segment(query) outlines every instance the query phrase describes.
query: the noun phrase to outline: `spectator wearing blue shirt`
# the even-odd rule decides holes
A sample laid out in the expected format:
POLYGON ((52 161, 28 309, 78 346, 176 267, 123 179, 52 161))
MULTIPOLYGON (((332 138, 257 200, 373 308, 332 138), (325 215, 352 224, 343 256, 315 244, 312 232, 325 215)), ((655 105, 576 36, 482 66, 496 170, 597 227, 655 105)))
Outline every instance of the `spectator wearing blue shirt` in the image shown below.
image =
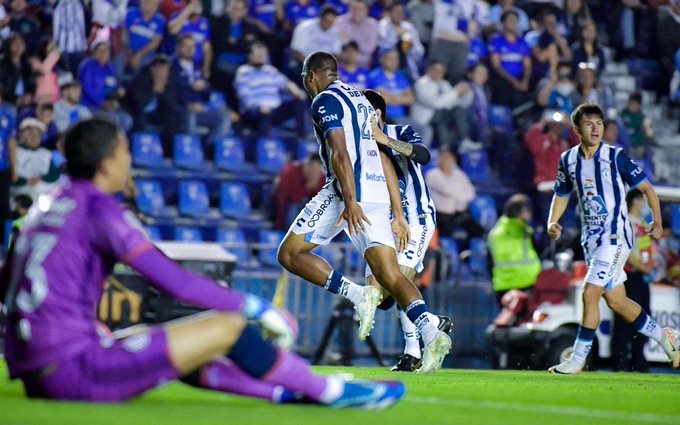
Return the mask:
POLYGON ((369 73, 368 88, 378 91, 383 97, 387 105, 387 116, 395 123, 400 123, 405 124, 408 113, 408 109, 413 103, 415 99, 411 84, 405 75, 399 71, 399 54, 395 48, 391 48, 382 52, 380 56, 380 66, 369 73))
POLYGON ((248 16, 258 23, 261 31, 273 33, 279 20, 279 17, 283 15, 283 9, 279 1, 273 0, 251 0, 250 2, 248 16))
POLYGON ((517 35, 518 15, 511 10, 503 13, 501 20, 503 27, 503 32, 498 34, 489 41, 490 64, 497 78, 491 78, 493 96, 492 103, 514 107, 521 103, 524 99, 529 89, 529 82, 531 75, 531 68, 530 49, 524 40, 517 35))
POLYGON ((355 41, 350 41, 343 45, 338 67, 339 79, 349 85, 361 90, 367 88, 369 70, 360 66, 359 63, 359 47, 355 41))
POLYGON ((202 73, 200 64, 194 63, 196 43, 189 33, 178 36, 176 48, 176 56, 171 67, 172 84, 177 88, 179 103, 184 115, 183 125, 184 131, 190 134, 196 134, 198 126, 208 127, 209 132, 206 142, 211 145, 219 138, 225 136, 229 133, 231 126, 230 112, 222 105, 214 107, 209 103, 211 95, 211 86, 205 78, 202 73))
POLYGON ((285 19, 287 22, 291 31, 296 26, 303 20, 315 18, 319 16, 320 10, 319 3, 315 0, 291 0, 286 3, 285 10, 285 19))
POLYGON ((182 11, 175 14, 170 20, 168 24, 168 31, 170 35, 175 36, 183 34, 190 34, 196 43, 196 51, 194 61, 197 64, 202 64, 202 70, 203 74, 206 78, 210 77, 213 58, 213 53, 211 39, 210 27, 207 19, 202 16, 203 9, 201 0, 192 0, 182 11))
POLYGON ((261 33, 256 24, 247 18, 248 8, 246 0, 231 0, 226 6, 225 15, 213 19, 210 23, 212 31, 212 44, 215 58, 211 75, 211 82, 214 88, 224 93, 228 105, 235 109, 238 105, 236 93, 233 88, 233 82, 237 68, 246 62, 246 58, 251 44, 260 38, 261 33))
POLYGON ((114 67, 111 61, 111 46, 109 41, 105 39, 95 39, 90 48, 92 56, 84 60, 79 70, 78 77, 82 84, 83 92, 82 103, 93 111, 105 115, 114 120, 127 132, 132 126, 132 118, 124 111, 120 107, 118 100, 125 95, 125 91, 119 84, 114 67))
POLYGON ((27 0, 11 0, 5 3, 10 5, 10 17, 8 25, 12 33, 21 35, 25 41, 29 55, 37 53, 43 35, 38 21, 27 11, 27 0))
POLYGON ((562 111, 570 115, 574 108, 580 103, 577 98, 575 85, 571 77, 571 64, 568 62, 559 62, 557 73, 557 81, 555 82, 546 77, 539 82, 537 100, 538 105, 557 111, 562 111))
POLYGON ((350 4, 350 0, 326 0, 324 4, 329 4, 333 6, 336 10, 338 14, 339 15, 346 14, 349 10, 350 4))
POLYGON ((2 99, 2 83, 0 80, 0 223, 3 223, 0 227, 0 241, 4 242, 7 235, 4 235, 5 227, 4 223, 10 218, 11 209, 9 204, 10 196, 10 187, 15 178, 16 150, 15 127, 15 117, 9 108, 7 108, 2 99))
POLYGON ((165 20, 158 10, 160 0, 140 0, 140 7, 130 7, 127 12, 125 26, 128 41, 129 53, 127 59, 127 63, 132 71, 136 70, 150 62, 154 55, 162 40, 165 24, 165 20))
POLYGON ((487 17, 487 22, 495 27, 495 31, 502 31, 501 16, 505 11, 511 10, 517 13, 518 19, 518 32, 520 36, 530 30, 530 22, 527 13, 522 9, 515 6, 517 0, 499 0, 498 3, 490 8, 487 17))
POLYGON ((256 137, 265 137, 269 136, 273 126, 281 124, 293 117, 296 124, 296 132, 299 137, 305 137, 307 133, 305 121, 305 101, 307 97, 306 92, 300 88, 277 69, 268 63, 268 50, 264 43, 259 41, 252 44, 247 63, 239 67, 234 82, 240 105, 241 120, 244 127, 251 129, 256 137), (285 92, 292 96, 283 97, 285 92))
POLYGON ((469 70, 472 67, 481 62, 483 63, 487 63, 489 57, 489 53, 487 47, 482 38, 478 36, 475 36, 470 39, 469 46, 469 51, 466 58, 466 65, 469 70))

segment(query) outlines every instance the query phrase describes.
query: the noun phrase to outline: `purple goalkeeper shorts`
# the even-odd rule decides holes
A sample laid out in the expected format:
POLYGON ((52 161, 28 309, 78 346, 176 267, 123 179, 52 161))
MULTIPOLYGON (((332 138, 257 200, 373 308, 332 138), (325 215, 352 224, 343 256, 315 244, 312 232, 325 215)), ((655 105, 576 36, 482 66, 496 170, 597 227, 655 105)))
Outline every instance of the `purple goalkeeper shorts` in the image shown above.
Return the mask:
POLYGON ((22 377, 28 397, 34 397, 64 400, 99 402, 119 402, 127 400, 161 384, 177 379, 179 375, 172 364, 168 352, 168 344, 164 330, 159 327, 151 327, 146 330, 121 340, 115 340, 110 337, 103 337, 99 340, 93 340, 92 345, 75 357, 46 367, 41 370, 43 377, 31 376, 22 377))

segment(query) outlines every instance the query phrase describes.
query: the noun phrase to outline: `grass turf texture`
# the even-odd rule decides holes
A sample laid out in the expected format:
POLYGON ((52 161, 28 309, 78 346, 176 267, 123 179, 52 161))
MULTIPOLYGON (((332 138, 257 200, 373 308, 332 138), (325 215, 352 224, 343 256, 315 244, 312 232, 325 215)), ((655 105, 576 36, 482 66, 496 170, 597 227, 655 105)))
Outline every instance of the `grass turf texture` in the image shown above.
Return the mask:
POLYGON ((584 373, 577 377, 562 377, 534 371, 443 370, 434 375, 392 374, 387 369, 322 367, 314 368, 321 373, 351 373, 360 378, 399 378, 407 384, 407 395, 400 403, 385 411, 371 411, 294 405, 278 406, 255 400, 196 389, 176 383, 152 391, 133 401, 119 405, 72 403, 29 400, 24 397, 21 383, 8 381, 4 362, 0 362, 0 425, 47 424, 158 424, 169 425, 226 424, 309 425, 330 424, 347 425, 444 424, 539 424, 544 425, 586 423, 609 424, 680 424, 680 405, 678 398, 680 375, 652 375, 596 372, 584 373))

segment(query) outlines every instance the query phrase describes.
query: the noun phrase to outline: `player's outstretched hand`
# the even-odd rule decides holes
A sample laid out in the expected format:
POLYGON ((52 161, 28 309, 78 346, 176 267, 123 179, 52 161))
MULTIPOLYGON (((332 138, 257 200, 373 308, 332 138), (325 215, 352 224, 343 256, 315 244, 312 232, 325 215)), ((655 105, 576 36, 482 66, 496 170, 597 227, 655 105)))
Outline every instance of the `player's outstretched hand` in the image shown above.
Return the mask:
POLYGON ((554 240, 558 240, 561 237, 562 227, 559 223, 555 222, 553 222, 548 224, 548 234, 550 238, 554 240))
POLYGON ((658 240, 662 237, 663 231, 662 225, 658 223, 652 221, 646 230, 647 232, 653 239, 658 240))
POLYGON ((299 329, 298 324, 294 317, 286 310, 275 307, 262 298, 251 294, 246 294, 245 304, 243 310, 243 314, 247 319, 256 321, 260 326, 265 334, 270 335, 274 344, 282 348, 287 349, 292 348, 299 333, 299 329))
POLYGON ((395 217, 391 223, 391 227, 394 234, 397 244, 397 251, 401 252, 405 250, 410 240, 410 231, 408 223, 403 215, 399 217, 395 217))
POLYGON ((377 119, 375 115, 371 117, 371 121, 370 122, 373 136, 377 143, 385 145, 387 145, 387 137, 379 127, 378 128, 377 119))
POLYGON ((348 230, 351 235, 358 235, 362 231, 366 231, 364 223, 365 221, 368 225, 372 225, 369 219, 365 215, 360 205, 356 202, 349 201, 351 202, 345 202, 345 208, 338 220, 335 226, 339 226, 343 220, 347 221, 348 230))

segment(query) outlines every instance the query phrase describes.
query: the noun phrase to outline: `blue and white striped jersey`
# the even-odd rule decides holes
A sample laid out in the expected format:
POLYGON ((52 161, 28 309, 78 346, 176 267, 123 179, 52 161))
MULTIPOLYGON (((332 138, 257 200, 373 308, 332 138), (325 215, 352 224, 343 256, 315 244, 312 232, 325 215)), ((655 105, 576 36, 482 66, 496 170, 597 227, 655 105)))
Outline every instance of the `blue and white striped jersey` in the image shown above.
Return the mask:
POLYGON ((360 91, 337 80, 315 97, 312 103, 312 116, 315 134, 320 145, 319 153, 326 173, 327 181, 335 191, 338 196, 342 197, 341 187, 334 170, 331 160, 331 151, 326 142, 326 136, 330 130, 340 129, 344 131, 347 150, 353 167, 357 202, 389 204, 390 200, 377 144, 373 138, 371 129, 370 120, 375 114, 374 108, 360 91))
MULTIPOLYGON (((404 212, 409 223, 414 223, 418 221, 423 221, 426 216, 430 214, 435 223, 435 208, 421 169, 421 165, 413 161, 407 157, 393 150, 391 150, 391 158, 398 178, 404 212)), ((421 136, 410 126, 387 124, 384 130, 387 136, 400 141, 413 144, 422 144, 421 136)))
POLYGON ((579 146, 574 147, 561 154, 554 191, 559 196, 568 196, 574 189, 577 195, 582 226, 581 242, 587 253, 606 243, 613 244, 626 243, 630 249, 633 245, 633 232, 627 209, 625 198, 628 190, 637 186, 648 178, 645 173, 621 148, 602 143, 592 159, 583 159, 579 146))

